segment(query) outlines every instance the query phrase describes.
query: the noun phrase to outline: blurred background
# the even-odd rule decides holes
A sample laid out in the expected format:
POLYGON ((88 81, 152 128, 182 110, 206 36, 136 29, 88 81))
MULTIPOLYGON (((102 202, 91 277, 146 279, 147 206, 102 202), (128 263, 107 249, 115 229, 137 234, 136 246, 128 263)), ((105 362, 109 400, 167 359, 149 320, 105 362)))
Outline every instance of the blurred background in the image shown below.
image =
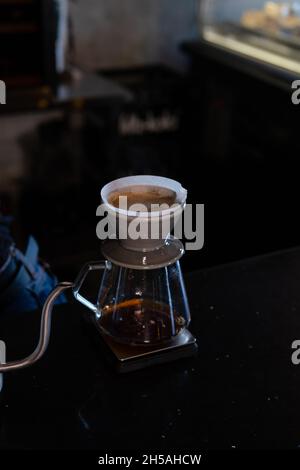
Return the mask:
POLYGON ((100 189, 105 183, 122 176, 138 174, 161 175, 179 180, 189 190, 189 203, 205 203, 205 246, 201 252, 188 252, 182 262, 186 271, 224 263, 298 245, 300 241, 298 210, 299 109, 291 101, 291 83, 300 77, 300 2, 266 2, 262 0, 125 0, 0 0, 0 79, 5 81, 7 88, 6 105, 0 105, 0 213, 20 251, 25 252, 30 234, 37 240, 41 257, 47 260, 59 278, 73 279, 84 261, 101 258, 100 243, 96 236, 96 209, 100 202, 100 189))

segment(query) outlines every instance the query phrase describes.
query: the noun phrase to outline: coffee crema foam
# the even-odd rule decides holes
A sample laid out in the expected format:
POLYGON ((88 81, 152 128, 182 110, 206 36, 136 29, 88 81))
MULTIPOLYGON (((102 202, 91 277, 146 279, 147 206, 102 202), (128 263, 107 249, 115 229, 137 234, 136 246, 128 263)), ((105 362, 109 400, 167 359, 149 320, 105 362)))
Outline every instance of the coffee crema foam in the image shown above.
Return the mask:
POLYGON ((127 197, 127 207, 129 208, 135 204, 143 204, 147 208, 147 212, 152 210, 152 205, 159 205, 166 204, 170 207, 176 203, 177 196, 175 192, 170 189, 157 186, 145 185, 133 185, 131 186, 125 187, 109 194, 108 198, 108 202, 114 207, 119 208, 120 201, 120 197, 127 197))

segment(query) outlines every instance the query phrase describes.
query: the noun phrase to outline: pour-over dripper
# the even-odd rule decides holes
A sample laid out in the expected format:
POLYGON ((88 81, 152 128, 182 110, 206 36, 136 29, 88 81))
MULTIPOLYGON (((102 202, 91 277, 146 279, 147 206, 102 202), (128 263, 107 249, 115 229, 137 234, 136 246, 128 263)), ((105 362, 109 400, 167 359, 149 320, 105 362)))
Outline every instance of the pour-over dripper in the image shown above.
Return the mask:
POLYGON ((139 252, 150 252, 162 247, 170 236, 170 234, 176 225, 181 222, 181 217, 186 204, 187 192, 180 183, 168 178, 144 175, 139 176, 132 176, 119 179, 107 184, 101 191, 101 196, 104 208, 108 215, 111 235, 118 240, 123 249, 139 252), (139 205, 135 205, 131 206, 127 205, 123 208, 112 205, 109 201, 109 197, 113 192, 117 191, 121 193, 123 188, 136 187, 143 188, 146 193, 148 188, 155 187, 171 191, 174 195, 174 204, 170 207, 167 205, 155 208, 151 211, 148 210, 144 211, 139 209, 139 205), (133 225, 138 226, 138 232, 135 234, 129 231, 133 225))

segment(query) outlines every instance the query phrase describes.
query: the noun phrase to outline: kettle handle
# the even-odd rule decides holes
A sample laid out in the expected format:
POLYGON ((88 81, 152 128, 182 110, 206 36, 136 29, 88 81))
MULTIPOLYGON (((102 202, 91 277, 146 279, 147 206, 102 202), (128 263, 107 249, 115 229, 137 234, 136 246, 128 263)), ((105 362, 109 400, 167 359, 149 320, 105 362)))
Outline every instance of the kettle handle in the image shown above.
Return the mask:
POLYGON ((110 263, 107 261, 97 262, 90 262, 85 264, 79 273, 74 283, 73 288, 73 292, 75 299, 91 310, 95 313, 97 313, 98 309, 97 305, 93 303, 81 295, 79 292, 88 274, 92 271, 100 270, 104 270, 109 267, 110 263))

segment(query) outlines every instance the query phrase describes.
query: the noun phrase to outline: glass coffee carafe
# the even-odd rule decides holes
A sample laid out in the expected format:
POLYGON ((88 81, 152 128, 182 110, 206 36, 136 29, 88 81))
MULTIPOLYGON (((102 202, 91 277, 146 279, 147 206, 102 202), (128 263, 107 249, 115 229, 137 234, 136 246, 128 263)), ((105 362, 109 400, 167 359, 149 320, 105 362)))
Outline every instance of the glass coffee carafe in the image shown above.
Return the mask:
POLYGON ((75 298, 93 311, 95 323, 103 333, 110 336, 113 340, 124 343, 136 345, 151 345, 170 340, 188 326, 190 321, 190 314, 179 261, 169 266, 147 270, 126 268, 107 261, 103 263, 91 263, 84 267, 75 286, 75 298), (94 269, 105 269, 100 286, 97 303, 93 304, 78 292, 88 272, 94 269))

